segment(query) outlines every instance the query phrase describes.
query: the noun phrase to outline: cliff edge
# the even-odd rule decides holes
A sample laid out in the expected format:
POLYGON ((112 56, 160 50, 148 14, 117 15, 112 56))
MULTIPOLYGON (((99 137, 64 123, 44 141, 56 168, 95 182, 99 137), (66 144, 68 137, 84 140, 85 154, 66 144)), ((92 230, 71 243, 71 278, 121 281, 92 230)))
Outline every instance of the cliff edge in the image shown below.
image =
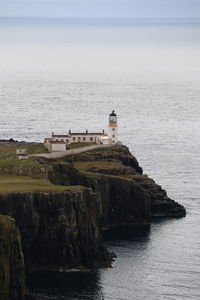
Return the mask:
MULTIPOLYGON (((17 159, 14 152, 15 142, 8 155, 8 144, 4 145, 0 159, 0 214, 9 215, 14 218, 22 236, 22 247, 27 268, 41 268, 50 269, 106 267, 111 266, 113 255, 107 251, 102 242, 101 235, 102 230, 114 227, 127 226, 150 226, 152 217, 156 216, 163 217, 184 217, 186 213, 185 208, 178 203, 168 197, 166 192, 152 179, 145 175, 137 160, 125 145, 115 145, 111 147, 94 149, 90 151, 53 159, 47 159, 43 157, 33 157, 26 159, 17 159)), ((35 152, 37 152, 37 143, 30 147, 36 147, 35 152)))
MULTIPOLYGON (((101 148, 91 151, 71 156, 67 156, 61 159, 47 161, 40 161, 46 165, 48 172, 48 178, 55 184, 79 184, 90 187, 95 191, 99 191, 103 200, 103 204, 104 217, 108 218, 108 223, 113 223, 114 215, 119 214, 118 218, 123 218, 123 212, 127 207, 127 212, 132 216, 131 212, 135 209, 140 220, 146 223, 150 223, 149 210, 152 217, 173 217, 177 218, 186 216, 186 211, 184 207, 177 202, 167 196, 167 192, 151 178, 144 174, 136 158, 132 155, 127 147, 123 145, 115 145, 110 148, 101 148), (141 210, 143 206, 143 215, 141 210), (133 206, 131 211, 131 204, 133 206)), ((128 222, 127 213, 123 221, 128 222)))

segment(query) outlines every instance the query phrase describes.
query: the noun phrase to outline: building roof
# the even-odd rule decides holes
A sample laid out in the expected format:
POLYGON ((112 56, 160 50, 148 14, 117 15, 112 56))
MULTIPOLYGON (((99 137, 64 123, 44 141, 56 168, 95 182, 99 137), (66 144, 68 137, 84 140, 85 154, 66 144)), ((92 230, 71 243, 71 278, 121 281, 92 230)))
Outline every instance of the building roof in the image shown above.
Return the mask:
POLYGON ((17 148, 16 151, 26 151, 28 149, 24 148, 17 148))
POLYGON ((52 133, 52 137, 71 137, 68 135, 59 135, 55 134, 57 135, 53 134, 52 133))
POLYGON ((88 133, 70 133, 70 136, 77 135, 100 135, 104 136, 106 134, 102 132, 100 133, 92 133, 86 132, 88 133))
POLYGON ((112 116, 117 116, 114 110, 113 110, 111 114, 109 115, 112 116))
POLYGON ((50 143, 55 144, 66 144, 66 142, 62 141, 50 141, 50 143))

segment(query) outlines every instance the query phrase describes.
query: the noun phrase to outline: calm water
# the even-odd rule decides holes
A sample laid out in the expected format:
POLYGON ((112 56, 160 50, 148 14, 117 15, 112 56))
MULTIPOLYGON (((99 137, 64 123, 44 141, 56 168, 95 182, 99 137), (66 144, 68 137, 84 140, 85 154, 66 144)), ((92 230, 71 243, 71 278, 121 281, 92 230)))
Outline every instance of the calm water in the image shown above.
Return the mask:
POLYGON ((187 217, 180 220, 165 220, 153 223, 149 232, 136 233, 129 229, 111 233, 105 237, 109 249, 118 255, 112 269, 97 270, 88 273, 68 272, 37 274, 31 279, 32 290, 42 299, 118 299, 122 300, 137 299, 200 299, 200 274, 200 193, 199 189, 200 143, 200 23, 196 21, 152 21, 134 22, 130 20, 103 20, 99 21, 91 20, 34 20, 0 19, 0 138, 12 138, 40 141, 53 130, 57 133, 65 132, 70 128, 74 130, 81 128, 98 130, 107 127, 107 115, 114 108, 118 114, 120 140, 128 146, 138 159, 145 172, 151 176, 167 190, 170 197, 174 198, 187 208, 187 217))

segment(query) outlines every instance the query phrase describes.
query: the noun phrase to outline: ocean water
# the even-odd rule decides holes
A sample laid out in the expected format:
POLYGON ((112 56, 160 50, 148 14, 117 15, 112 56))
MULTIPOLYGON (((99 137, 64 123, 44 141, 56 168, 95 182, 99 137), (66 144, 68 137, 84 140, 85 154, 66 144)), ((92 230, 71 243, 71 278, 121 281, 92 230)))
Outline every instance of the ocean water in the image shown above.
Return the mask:
POLYGON ((20 140, 41 141, 53 131, 57 133, 67 132, 69 128, 73 130, 85 129, 97 130, 106 129, 110 111, 114 109, 118 115, 119 129, 119 139, 130 148, 147 174, 152 177, 168 191, 168 195, 185 206, 187 210, 187 217, 179 220, 169 219, 153 221, 149 232, 135 232, 129 228, 112 232, 106 234, 105 241, 109 249, 117 254, 117 258, 112 268, 94 270, 90 273, 74 272, 37 273, 27 280, 30 288, 40 299, 93 299, 98 300, 117 299, 122 300, 159 299, 200 299, 199 279, 200 275, 200 191, 199 185, 200 171, 200 44, 200 20, 112 20, 12 19, 0 18, 0 139, 11 137, 20 140))

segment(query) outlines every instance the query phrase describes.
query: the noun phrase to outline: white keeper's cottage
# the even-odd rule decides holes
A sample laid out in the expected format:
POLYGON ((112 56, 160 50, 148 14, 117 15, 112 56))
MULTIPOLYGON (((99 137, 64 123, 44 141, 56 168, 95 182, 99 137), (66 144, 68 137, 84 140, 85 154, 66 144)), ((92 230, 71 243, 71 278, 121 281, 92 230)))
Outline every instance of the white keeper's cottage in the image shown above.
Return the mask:
POLYGON ((68 134, 64 135, 57 135, 52 132, 52 134, 50 138, 45 138, 44 141, 44 146, 46 146, 50 152, 59 152, 67 150, 69 145, 73 143, 84 143, 107 144, 117 144, 118 142, 118 131, 117 116, 114 110, 113 110, 111 114, 109 116, 108 133, 105 133, 105 131, 99 132, 93 133, 95 132, 88 132, 88 129, 84 132, 80 133, 75 133, 70 131, 69 129, 68 134))

